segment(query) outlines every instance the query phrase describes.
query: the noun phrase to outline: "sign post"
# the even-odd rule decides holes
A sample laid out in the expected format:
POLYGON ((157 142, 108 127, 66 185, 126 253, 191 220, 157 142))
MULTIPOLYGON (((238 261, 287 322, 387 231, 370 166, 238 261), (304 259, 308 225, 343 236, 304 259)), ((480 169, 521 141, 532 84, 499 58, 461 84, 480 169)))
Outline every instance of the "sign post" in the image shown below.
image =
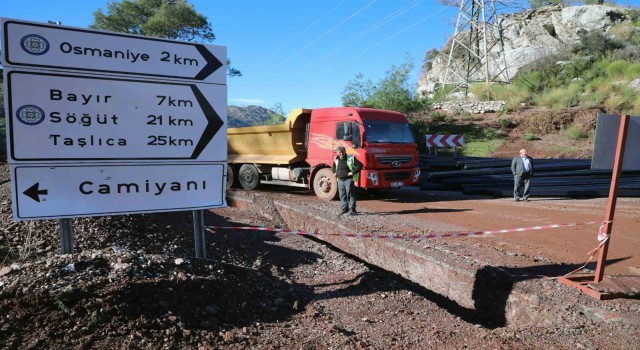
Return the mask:
POLYGON ((61 250, 62 254, 73 254, 74 250, 73 230, 72 219, 59 219, 61 235, 61 250))
POLYGON ((204 231, 204 225, 203 210, 194 210, 192 213, 193 217, 194 235, 195 248, 195 252, 196 258, 206 259, 206 249, 204 231))

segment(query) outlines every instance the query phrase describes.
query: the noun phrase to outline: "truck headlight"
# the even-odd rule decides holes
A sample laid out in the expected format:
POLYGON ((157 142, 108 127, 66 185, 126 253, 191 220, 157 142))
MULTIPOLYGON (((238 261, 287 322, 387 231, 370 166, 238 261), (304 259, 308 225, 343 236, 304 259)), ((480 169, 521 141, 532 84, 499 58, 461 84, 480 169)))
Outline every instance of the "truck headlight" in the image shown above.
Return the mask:
POLYGON ((378 184, 378 177, 377 172, 367 172, 367 173, 366 177, 372 181, 373 185, 377 186, 378 184))
POLYGON ((420 168, 416 168, 416 170, 414 174, 413 181, 415 183, 419 180, 421 173, 421 172, 420 168))

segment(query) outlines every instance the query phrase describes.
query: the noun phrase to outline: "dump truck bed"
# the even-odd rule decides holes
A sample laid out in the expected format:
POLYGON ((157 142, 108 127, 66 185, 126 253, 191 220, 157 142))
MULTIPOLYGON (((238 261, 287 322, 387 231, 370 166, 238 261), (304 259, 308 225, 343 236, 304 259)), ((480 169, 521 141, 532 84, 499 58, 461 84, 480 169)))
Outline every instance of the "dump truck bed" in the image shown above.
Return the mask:
POLYGON ((227 132, 228 144, 228 162, 234 164, 248 163, 263 164, 291 164, 305 161, 306 157, 305 137, 306 125, 310 121, 311 110, 305 109, 296 109, 290 112, 283 124, 279 125, 259 126, 236 128, 229 128, 227 132))

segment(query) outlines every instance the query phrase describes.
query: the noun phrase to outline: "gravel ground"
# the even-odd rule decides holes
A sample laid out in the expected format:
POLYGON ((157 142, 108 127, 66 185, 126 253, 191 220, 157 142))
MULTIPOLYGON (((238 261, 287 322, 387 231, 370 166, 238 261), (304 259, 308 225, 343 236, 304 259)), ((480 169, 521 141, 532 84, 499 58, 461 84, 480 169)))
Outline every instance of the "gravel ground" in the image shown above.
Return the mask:
MULTIPOLYGON (((207 235, 207 259, 193 259, 192 220, 189 212, 74 219, 75 255, 59 255, 59 237, 57 221, 12 222, 9 187, 7 183, 0 187, 0 347, 8 349, 427 349, 637 349, 640 327, 636 323, 609 322, 608 317, 622 311, 619 305, 640 315, 640 302, 607 303, 603 308, 574 307, 567 310, 565 327, 494 327, 451 302, 419 286, 345 255, 318 241, 299 236, 254 232, 231 233, 221 232, 207 235), (602 312, 602 321, 598 322, 592 314, 602 312)), ((205 215, 206 225, 231 225, 280 226, 283 222, 268 205, 259 213, 226 208, 205 215)), ((386 229, 363 216, 357 219, 374 229, 386 229)), ((0 168, 0 184, 8 173, 5 163, 0 168)), ((279 195, 278 199, 297 200, 295 195, 279 195)), ((328 203, 325 209, 334 211, 336 203, 328 203)), ((542 288, 553 282, 540 281, 542 288)))

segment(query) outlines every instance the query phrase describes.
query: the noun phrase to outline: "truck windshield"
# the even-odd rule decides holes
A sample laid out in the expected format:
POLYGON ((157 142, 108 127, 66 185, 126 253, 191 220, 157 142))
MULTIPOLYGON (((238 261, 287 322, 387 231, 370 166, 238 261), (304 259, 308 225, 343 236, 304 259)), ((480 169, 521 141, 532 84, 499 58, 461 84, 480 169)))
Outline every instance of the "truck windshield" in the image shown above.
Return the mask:
POLYGON ((370 143, 414 143, 415 141, 411 131, 407 123, 370 120, 363 120, 365 140, 370 143))

